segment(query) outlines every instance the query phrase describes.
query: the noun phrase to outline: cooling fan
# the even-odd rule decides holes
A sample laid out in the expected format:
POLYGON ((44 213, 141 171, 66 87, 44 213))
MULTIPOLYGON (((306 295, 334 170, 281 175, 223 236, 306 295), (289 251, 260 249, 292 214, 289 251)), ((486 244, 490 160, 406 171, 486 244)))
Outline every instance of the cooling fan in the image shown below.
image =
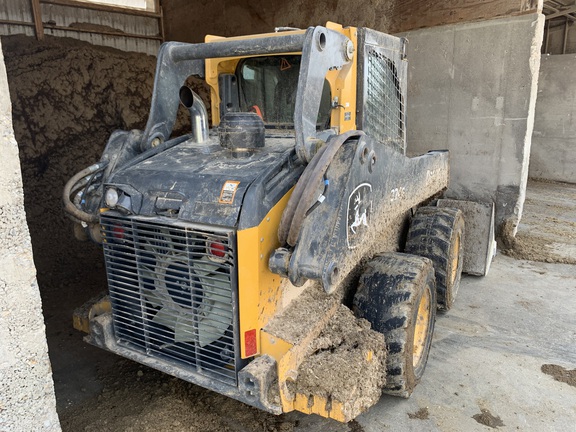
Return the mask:
MULTIPOLYGON (((229 275, 221 272, 221 265, 210 260, 206 254, 189 254, 185 238, 179 233, 174 233, 169 230, 161 229, 150 239, 141 239, 143 256, 140 261, 141 277, 149 283, 144 283, 143 295, 146 301, 156 312, 151 321, 156 324, 169 328, 174 334, 173 344, 184 342, 188 342, 204 348, 222 338, 232 323, 232 311, 222 305, 230 305, 232 301, 229 275), (191 260, 192 255, 197 257, 191 260)), ((199 240, 205 245, 206 241, 199 240)))

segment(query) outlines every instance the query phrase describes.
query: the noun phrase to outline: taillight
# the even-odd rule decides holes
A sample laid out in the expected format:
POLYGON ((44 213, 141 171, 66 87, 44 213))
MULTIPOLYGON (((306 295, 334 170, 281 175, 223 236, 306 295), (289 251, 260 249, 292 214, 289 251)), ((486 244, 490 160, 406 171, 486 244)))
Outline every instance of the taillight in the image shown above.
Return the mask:
POLYGON ((214 242, 210 243, 208 249, 211 256, 218 258, 224 258, 226 254, 226 248, 224 244, 217 242, 214 242))
POLYGON ((118 239, 123 239, 125 235, 125 230, 122 226, 118 225, 115 225, 112 229, 112 236, 118 239))
POLYGON ((258 352, 258 347, 256 329, 252 329, 245 332, 244 337, 245 335, 245 357, 250 357, 256 355, 258 352))

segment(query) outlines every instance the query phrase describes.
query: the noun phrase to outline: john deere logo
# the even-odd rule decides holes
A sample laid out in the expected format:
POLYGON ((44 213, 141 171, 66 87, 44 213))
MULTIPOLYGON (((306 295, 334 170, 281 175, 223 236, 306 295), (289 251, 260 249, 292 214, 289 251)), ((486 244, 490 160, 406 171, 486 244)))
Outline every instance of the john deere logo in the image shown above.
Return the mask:
POLYGON ((366 182, 356 187, 349 196, 347 214, 347 243, 349 248, 352 249, 358 245, 369 228, 371 220, 372 200, 372 186, 366 182))

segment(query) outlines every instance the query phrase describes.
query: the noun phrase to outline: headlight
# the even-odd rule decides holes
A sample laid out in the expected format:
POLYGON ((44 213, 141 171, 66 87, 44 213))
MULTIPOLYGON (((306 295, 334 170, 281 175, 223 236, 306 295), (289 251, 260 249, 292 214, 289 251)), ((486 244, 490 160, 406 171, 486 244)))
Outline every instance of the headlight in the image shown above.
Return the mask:
POLYGON ((109 188, 106 190, 105 197, 105 204, 110 208, 111 208, 115 207, 118 202, 119 198, 118 191, 114 188, 109 188))

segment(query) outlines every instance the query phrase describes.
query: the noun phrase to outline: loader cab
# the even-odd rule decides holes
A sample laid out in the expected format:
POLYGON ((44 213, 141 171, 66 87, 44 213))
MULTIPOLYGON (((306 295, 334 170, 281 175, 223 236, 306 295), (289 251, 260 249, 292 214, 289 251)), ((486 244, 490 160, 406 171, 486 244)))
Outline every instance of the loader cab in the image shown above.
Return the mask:
MULTIPOLYGON (((227 112, 254 112, 262 118, 267 129, 294 129, 294 116, 301 61, 301 55, 276 55, 252 57, 241 59, 237 62, 234 73, 220 73, 218 83, 220 121, 227 112)), ((328 129, 330 125, 332 105, 330 84, 326 79, 324 83, 316 125, 318 130, 328 129)))
MULTIPOLYGON (((294 114, 301 58, 298 54, 289 56, 275 56, 247 58, 239 62, 235 75, 238 81, 239 103, 239 111, 253 111, 260 115, 268 128, 294 128, 294 114)), ((325 79, 317 122, 317 129, 330 128, 331 94, 329 83, 325 79)))

